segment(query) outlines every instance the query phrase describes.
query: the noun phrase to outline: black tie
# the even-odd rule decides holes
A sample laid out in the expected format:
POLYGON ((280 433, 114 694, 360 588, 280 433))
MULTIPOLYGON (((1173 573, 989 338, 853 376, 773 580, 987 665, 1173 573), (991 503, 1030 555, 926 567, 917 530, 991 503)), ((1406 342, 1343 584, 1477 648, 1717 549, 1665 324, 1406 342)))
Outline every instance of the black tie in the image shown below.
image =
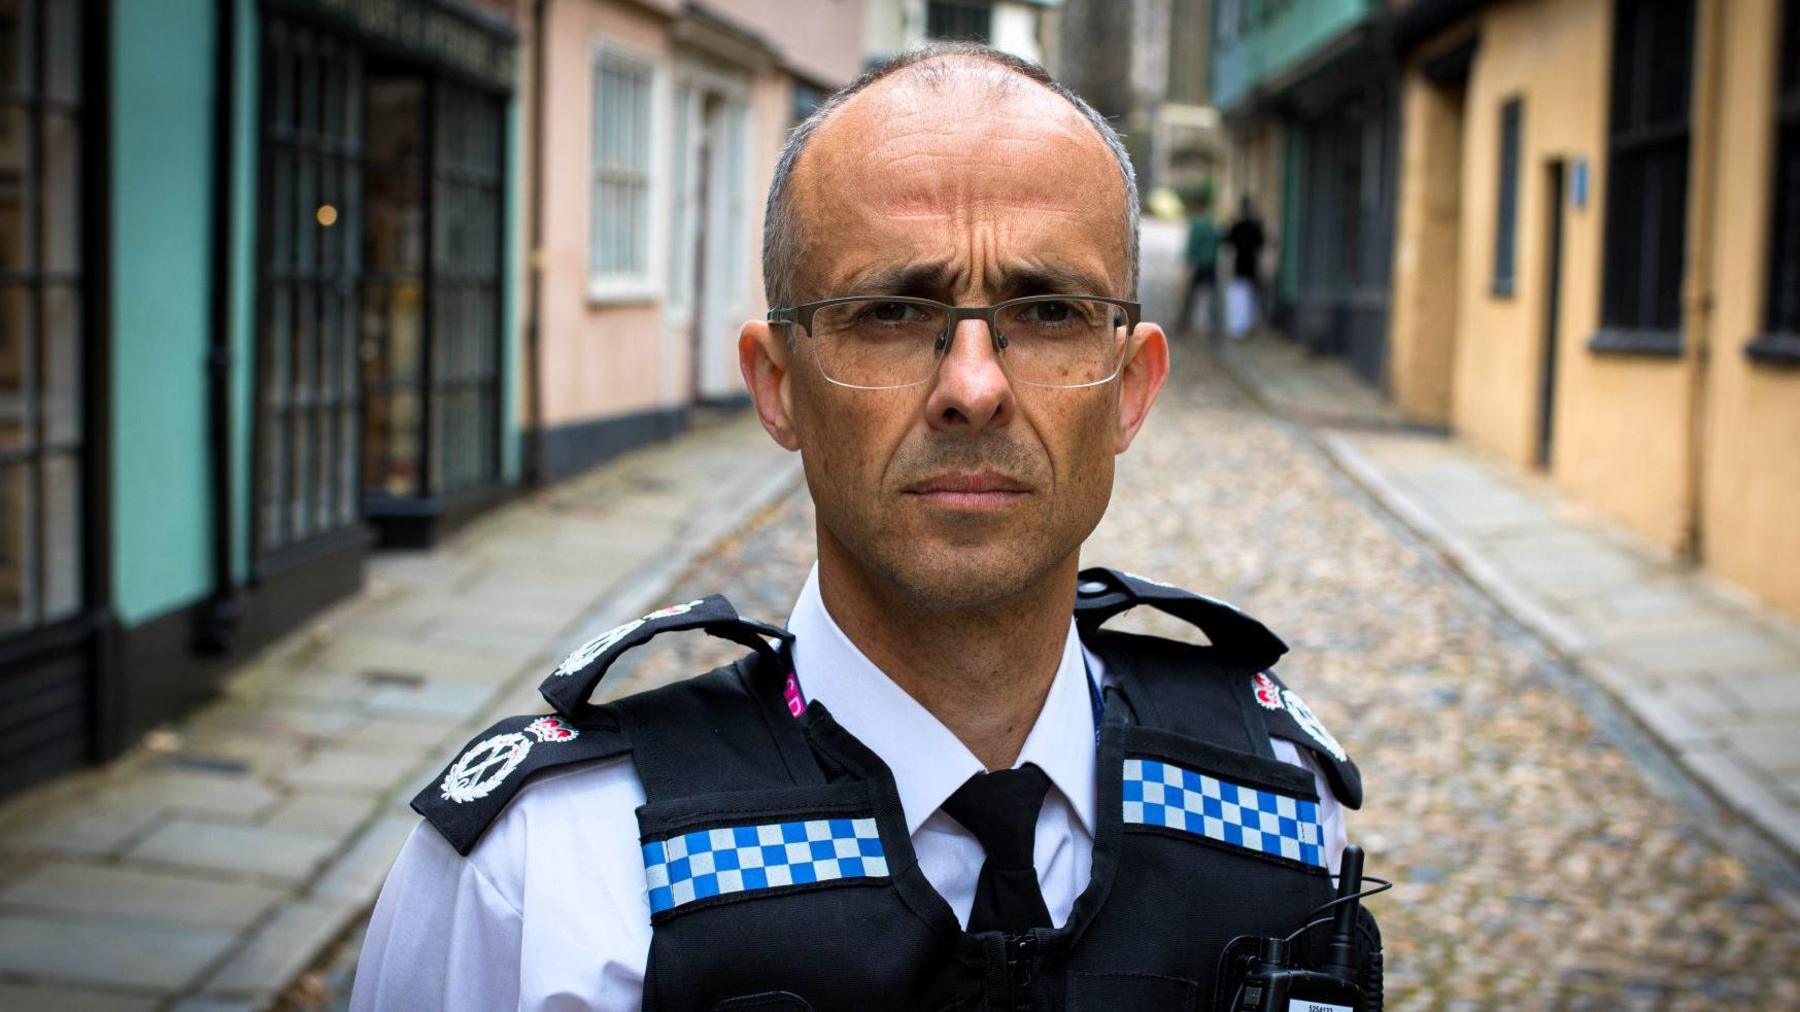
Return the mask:
POLYGON ((974 775, 943 804, 943 809, 977 837, 986 852, 986 860, 981 870, 968 925, 969 932, 998 930, 1008 934, 1024 934, 1032 928, 1052 926, 1034 868, 1035 826, 1051 781, 1037 766, 1028 764, 1016 769, 974 775))

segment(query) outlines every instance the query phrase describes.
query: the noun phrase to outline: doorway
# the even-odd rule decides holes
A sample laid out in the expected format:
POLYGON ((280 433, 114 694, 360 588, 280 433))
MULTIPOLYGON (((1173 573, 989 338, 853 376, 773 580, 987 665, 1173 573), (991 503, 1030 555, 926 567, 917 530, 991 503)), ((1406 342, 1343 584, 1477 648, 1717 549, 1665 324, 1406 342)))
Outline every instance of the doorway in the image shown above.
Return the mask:
POLYGON ((1549 469, 1553 458, 1556 378, 1559 344, 1560 296, 1562 242, 1565 212, 1564 185, 1565 163, 1557 159, 1548 163, 1546 171, 1548 214, 1545 255, 1545 298, 1543 327, 1544 339, 1538 399, 1538 437, 1536 451, 1536 464, 1541 469, 1549 469))

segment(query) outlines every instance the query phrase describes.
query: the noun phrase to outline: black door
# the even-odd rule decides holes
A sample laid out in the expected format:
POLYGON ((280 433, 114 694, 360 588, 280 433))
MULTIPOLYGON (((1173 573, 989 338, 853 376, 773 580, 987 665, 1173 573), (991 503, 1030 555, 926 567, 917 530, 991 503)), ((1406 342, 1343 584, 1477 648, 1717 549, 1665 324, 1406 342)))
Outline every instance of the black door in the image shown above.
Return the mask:
POLYGON ((1539 418, 1536 463, 1547 470, 1551 462, 1555 408, 1556 368, 1559 344, 1560 293, 1562 238, 1564 222, 1564 162, 1552 161, 1547 169, 1548 226, 1546 230, 1545 275, 1546 294, 1543 326, 1544 344, 1539 389, 1539 418))

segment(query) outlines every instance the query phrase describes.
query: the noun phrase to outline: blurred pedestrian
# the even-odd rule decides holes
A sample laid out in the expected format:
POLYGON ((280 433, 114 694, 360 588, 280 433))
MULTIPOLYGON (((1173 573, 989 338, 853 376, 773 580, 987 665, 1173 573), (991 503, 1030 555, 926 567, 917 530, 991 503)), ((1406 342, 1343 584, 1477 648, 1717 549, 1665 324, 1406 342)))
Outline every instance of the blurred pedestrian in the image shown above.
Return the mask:
POLYGON ((1210 192, 1203 190, 1196 195, 1191 204, 1184 260, 1189 270, 1189 280, 1183 300, 1177 331, 1182 334, 1191 333, 1195 299, 1204 295, 1203 331, 1209 336, 1214 332, 1217 313, 1217 263, 1221 240, 1218 227, 1212 215, 1210 192))
POLYGON ((1241 198, 1239 215, 1225 235, 1225 240, 1233 249, 1231 282, 1227 298, 1227 330, 1232 339, 1243 339, 1256 329, 1261 318, 1262 298, 1260 267, 1261 255, 1266 242, 1266 234, 1251 198, 1247 195, 1241 198))

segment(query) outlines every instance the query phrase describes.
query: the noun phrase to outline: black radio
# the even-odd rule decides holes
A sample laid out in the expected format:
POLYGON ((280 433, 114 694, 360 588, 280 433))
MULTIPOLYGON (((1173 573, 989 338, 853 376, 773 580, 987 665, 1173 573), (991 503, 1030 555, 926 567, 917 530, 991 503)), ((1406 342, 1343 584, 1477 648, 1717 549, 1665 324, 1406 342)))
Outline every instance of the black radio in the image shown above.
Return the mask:
POLYGON ((1377 887, 1363 892, 1363 850, 1352 844, 1342 854, 1337 897, 1310 912, 1303 925, 1285 938, 1239 936, 1228 944, 1220 959, 1218 1007, 1236 1012, 1380 1012, 1382 1005, 1382 960, 1378 936, 1359 921, 1360 899, 1392 888, 1390 882, 1370 877, 1377 887), (1305 947, 1294 944, 1305 932, 1330 922, 1332 929, 1317 967, 1305 965, 1305 947), (1329 916, 1318 916, 1334 908, 1329 916))

